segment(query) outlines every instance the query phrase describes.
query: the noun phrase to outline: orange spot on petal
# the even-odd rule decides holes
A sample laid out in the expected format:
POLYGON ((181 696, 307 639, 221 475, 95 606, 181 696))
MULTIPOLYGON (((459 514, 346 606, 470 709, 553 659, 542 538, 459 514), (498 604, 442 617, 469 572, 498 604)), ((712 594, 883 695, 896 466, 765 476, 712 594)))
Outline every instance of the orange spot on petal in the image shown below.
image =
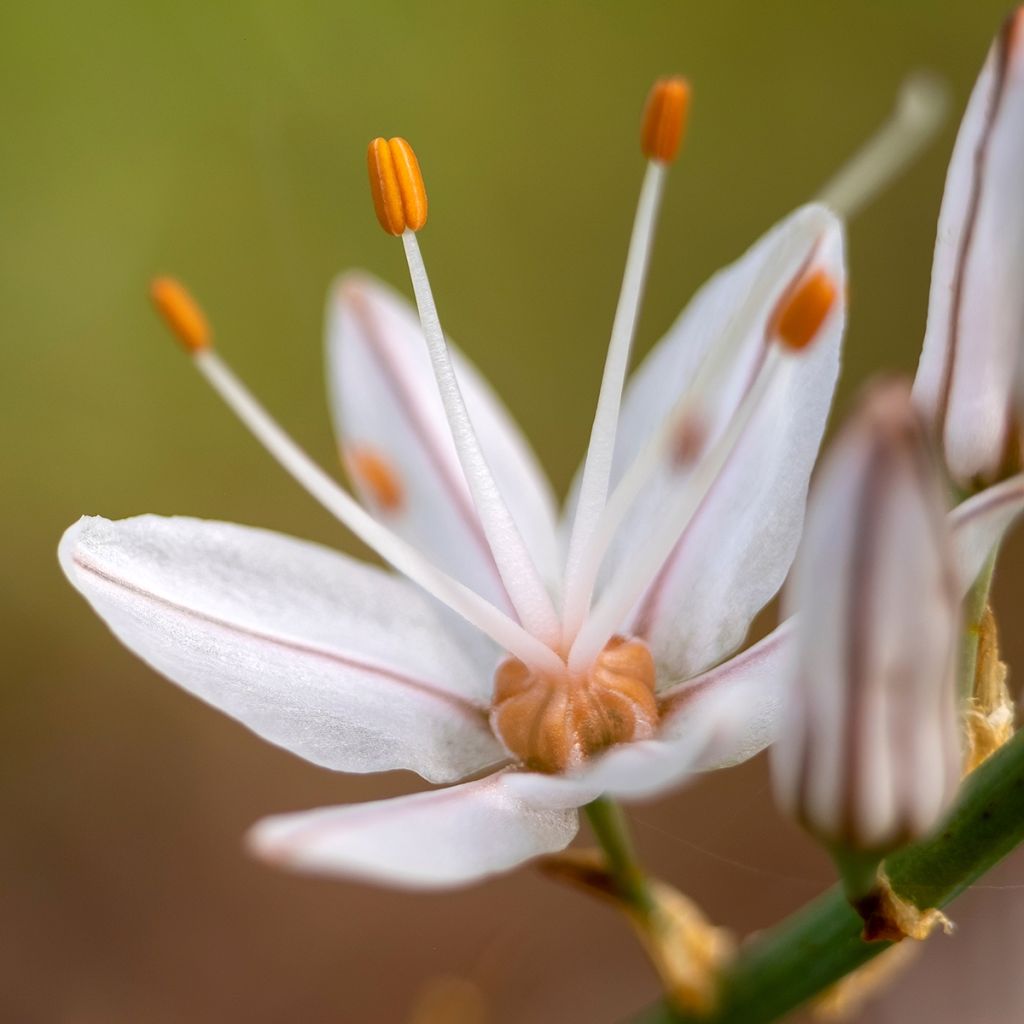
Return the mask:
POLYGON ((369 446, 361 445, 349 448, 344 453, 344 461, 349 472, 362 492, 381 509, 388 512, 396 512, 402 508, 405 498, 404 488, 401 479, 393 465, 387 458, 369 446))

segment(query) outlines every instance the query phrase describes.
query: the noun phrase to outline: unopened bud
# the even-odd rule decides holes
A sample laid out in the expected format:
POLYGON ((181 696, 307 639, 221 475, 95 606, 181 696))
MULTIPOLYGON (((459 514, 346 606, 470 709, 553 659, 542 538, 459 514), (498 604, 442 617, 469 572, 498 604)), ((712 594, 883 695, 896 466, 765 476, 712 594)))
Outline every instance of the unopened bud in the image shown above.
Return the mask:
POLYGON ((1024 387, 1015 387, 1015 374, 1024 374, 1024 287, 1024 202, 1020 188, 1024 166, 1024 8, 1018 8, 1004 23, 974 89, 960 127, 949 168, 938 225, 924 346, 914 386, 914 398, 940 439, 946 464, 953 479, 966 489, 979 488, 1018 471, 1022 467, 1017 427, 1024 419, 1024 387))
POLYGON ((929 832, 949 805, 960 777, 961 756, 954 672, 959 626, 959 591, 938 472, 905 385, 889 381, 874 387, 826 459, 809 502, 807 525, 786 599, 787 611, 798 613, 794 673, 787 717, 772 757, 775 788, 780 803, 823 841, 858 850, 885 851, 929 832))

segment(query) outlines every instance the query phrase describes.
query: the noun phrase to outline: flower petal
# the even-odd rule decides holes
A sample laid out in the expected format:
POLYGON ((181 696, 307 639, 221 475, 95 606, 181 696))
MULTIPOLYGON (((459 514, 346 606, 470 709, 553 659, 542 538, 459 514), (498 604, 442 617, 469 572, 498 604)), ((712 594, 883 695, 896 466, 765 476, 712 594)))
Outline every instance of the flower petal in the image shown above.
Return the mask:
POLYGON ((990 53, 967 106, 951 159, 938 224, 925 341, 915 383, 914 400, 942 432, 946 462, 955 480, 966 485, 978 478, 990 480, 1001 470, 1012 428, 1013 379, 1024 337, 1024 203, 1021 199, 1021 181, 1024 164, 1024 10, 1019 9, 1006 22, 990 53))
POLYGON ((87 517, 66 531, 59 550, 64 571, 122 642, 170 680, 236 718, 263 737, 327 768, 356 772, 410 768, 432 781, 456 780, 504 758, 487 725, 483 703, 493 666, 474 665, 445 631, 434 604, 416 588, 384 572, 318 546, 258 529, 179 517, 143 516, 116 522, 87 517))
MULTIPOLYGON (((482 595, 506 608, 510 607, 458 461, 418 319, 412 307, 387 287, 363 274, 343 277, 333 289, 328 312, 327 367, 335 426, 350 473, 369 508, 444 569, 482 595)), ((503 406, 475 368, 453 347, 452 356, 466 404, 491 471, 543 579, 553 588, 561 570, 552 493, 534 454, 503 406)))
POLYGON ((441 790, 357 805, 327 808, 263 819, 249 833, 249 845, 255 854, 277 865, 300 871, 347 876, 415 889, 446 888, 468 884, 512 868, 533 857, 563 849, 572 840, 579 826, 575 811, 533 808, 517 797, 507 785, 508 773, 497 773, 486 778, 441 790))
POLYGON ((661 736, 669 740, 701 728, 700 720, 705 714, 721 715, 723 705, 717 702, 729 702, 736 710, 727 721, 734 726, 730 731, 720 730, 717 741, 699 762, 699 770, 712 770, 738 764, 754 756, 774 742, 778 733, 797 621, 790 617, 761 641, 713 669, 662 694, 661 703, 663 713, 661 736))
MULTIPOLYGON (((686 679, 714 664, 741 642, 753 617, 780 587, 792 560, 800 532, 809 476, 820 445, 838 371, 846 303, 837 302, 814 344, 798 356, 789 358, 661 573, 637 609, 631 628, 649 641, 665 685, 686 679)), ((701 359, 731 325, 730 320, 751 293, 759 291, 763 297, 719 396, 710 398, 702 444, 705 450, 720 435, 746 391, 764 350, 767 327, 781 295, 812 258, 829 272, 842 295, 844 279, 842 226, 828 210, 812 204, 797 211, 761 239, 741 260, 716 275, 700 290, 674 326, 634 375, 625 397, 614 470, 616 481, 671 409, 695 373, 701 359)), ((691 473, 676 465, 666 468, 642 494, 616 540, 605 567, 604 579, 613 580, 618 566, 632 557, 678 489, 685 487, 691 473)))
POLYGON ((959 505, 950 515, 962 592, 966 593, 979 575, 993 549, 1002 539, 1006 531, 1024 510, 1024 473, 987 489, 959 505))

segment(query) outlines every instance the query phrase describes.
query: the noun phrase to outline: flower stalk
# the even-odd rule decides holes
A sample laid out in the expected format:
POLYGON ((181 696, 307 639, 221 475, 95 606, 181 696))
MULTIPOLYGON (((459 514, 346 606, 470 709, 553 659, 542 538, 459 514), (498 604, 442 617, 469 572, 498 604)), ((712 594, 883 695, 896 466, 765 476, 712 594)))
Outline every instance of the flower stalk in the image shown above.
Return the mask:
POLYGON ((647 916, 654 908, 655 903, 644 871, 636 857, 626 818, 620 806, 611 798, 602 796, 584 807, 586 816, 596 839, 606 856, 608 868, 621 897, 640 913, 647 916))
MULTIPOLYGON (((849 904, 842 886, 836 886, 747 945, 722 975, 719 1004, 711 1016, 686 1015, 663 1002, 635 1018, 635 1024, 666 1024, 691 1021, 765 1024, 779 1019, 893 945, 889 942, 865 943, 861 938, 862 920, 849 904)), ((1024 840, 1024 732, 1020 732, 965 780, 961 798, 944 828, 930 838, 893 854, 885 864, 895 893, 919 907, 945 907, 1024 840)))

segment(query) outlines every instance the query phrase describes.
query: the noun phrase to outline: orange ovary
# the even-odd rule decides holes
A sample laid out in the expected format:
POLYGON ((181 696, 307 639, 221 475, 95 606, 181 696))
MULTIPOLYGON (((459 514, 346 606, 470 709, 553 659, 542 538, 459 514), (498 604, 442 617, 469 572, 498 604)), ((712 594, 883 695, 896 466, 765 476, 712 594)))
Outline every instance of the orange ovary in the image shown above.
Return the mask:
POLYGON ((150 287, 150 294, 156 309, 187 351, 193 354, 209 347, 211 343, 211 334, 207 321, 200 308, 186 289, 178 280, 168 277, 160 277, 153 280, 150 287))
POLYGON ((679 150, 687 122, 691 95, 689 83, 679 75, 660 79, 653 86, 648 97, 642 121, 641 148, 646 158, 665 163, 673 161, 679 150))
POLYGON ((349 472, 364 493, 381 509, 388 512, 397 512, 403 507, 405 495, 401 480, 392 464, 383 456, 372 448, 365 446, 358 446, 345 450, 344 459, 349 472))
POLYGON ((511 753, 526 767, 541 772, 559 772, 579 766, 589 757, 618 743, 651 738, 658 724, 659 712, 654 693, 655 668, 649 649, 642 641, 614 636, 587 672, 579 675, 539 673, 512 656, 506 659, 496 670, 492 727, 511 753))
POLYGON ((428 207, 426 191, 417 158, 410 144, 402 138, 376 138, 369 144, 367 158, 371 192, 378 221, 387 233, 398 236, 406 230, 417 231, 426 223, 428 207))
POLYGON ((836 301, 838 290, 835 282, 825 270, 819 268, 804 275, 783 299, 775 320, 774 333, 785 347, 795 350, 802 350, 813 341, 836 301))

